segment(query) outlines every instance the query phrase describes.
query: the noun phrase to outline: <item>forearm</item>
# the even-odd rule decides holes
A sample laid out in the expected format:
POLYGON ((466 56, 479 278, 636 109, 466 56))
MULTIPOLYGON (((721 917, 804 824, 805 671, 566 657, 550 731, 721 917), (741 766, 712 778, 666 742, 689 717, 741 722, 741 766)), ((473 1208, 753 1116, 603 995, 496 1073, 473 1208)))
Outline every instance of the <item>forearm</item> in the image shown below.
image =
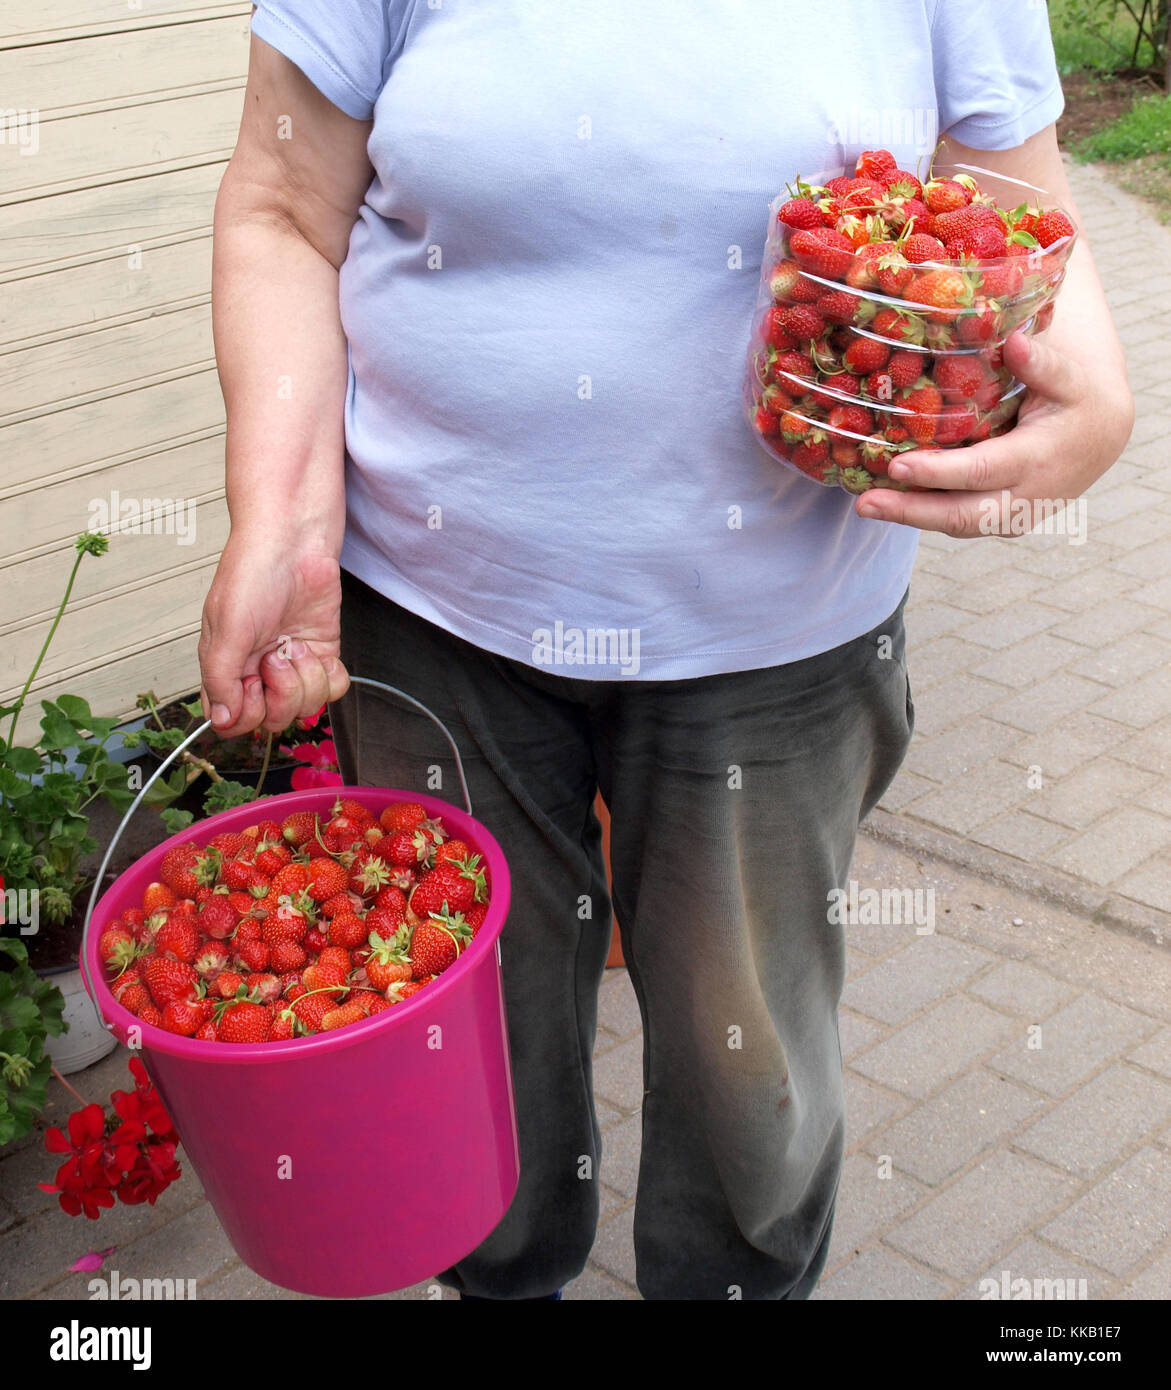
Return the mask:
POLYGON ((340 320, 337 269, 276 211, 269 212, 229 184, 230 173, 216 205, 212 301, 216 361, 227 413, 226 484, 233 534, 272 534, 275 516, 283 533, 293 530, 312 549, 338 556, 345 525, 344 466, 344 407, 348 376, 346 344, 340 320))

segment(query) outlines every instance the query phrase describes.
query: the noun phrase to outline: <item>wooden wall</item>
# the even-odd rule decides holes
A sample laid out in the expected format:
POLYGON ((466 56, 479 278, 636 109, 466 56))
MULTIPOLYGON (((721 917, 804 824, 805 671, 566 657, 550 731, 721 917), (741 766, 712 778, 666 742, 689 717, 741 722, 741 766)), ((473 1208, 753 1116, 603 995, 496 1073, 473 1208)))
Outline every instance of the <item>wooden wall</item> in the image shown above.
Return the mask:
POLYGON ((34 688, 40 696, 66 691, 83 695, 100 714, 126 714, 142 689, 167 698, 198 686, 196 649, 201 603, 228 529, 223 488, 223 407, 214 370, 209 304, 212 214, 216 190, 235 141, 247 68, 250 5, 173 0, 0 0, 0 704, 19 690, 48 630, 74 556, 73 539, 92 524, 99 498, 195 502, 195 541, 185 545, 175 532, 148 533, 167 514, 146 512, 142 533, 112 529, 109 553, 84 559, 70 606, 34 688))

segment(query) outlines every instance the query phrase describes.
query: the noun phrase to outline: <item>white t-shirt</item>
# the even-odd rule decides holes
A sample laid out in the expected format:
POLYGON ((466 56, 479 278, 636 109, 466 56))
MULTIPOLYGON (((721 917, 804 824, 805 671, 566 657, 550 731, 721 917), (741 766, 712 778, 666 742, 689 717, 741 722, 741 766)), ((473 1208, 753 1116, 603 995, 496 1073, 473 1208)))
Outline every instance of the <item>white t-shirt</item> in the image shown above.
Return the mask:
POLYGON ((676 679, 779 664, 824 651, 870 630, 893 611, 909 582, 918 533, 855 516, 852 497, 778 466, 757 443, 741 413, 740 388, 771 200, 794 175, 835 171, 867 148, 889 147, 907 169, 925 164, 942 130, 974 148, 1010 149, 1055 120, 1063 105, 1044 5, 978 0, 822 0, 797 6, 751 0, 260 0, 252 31, 288 56, 346 114, 374 121, 368 149, 375 169, 339 281, 351 372, 346 408, 348 526, 342 565, 392 600, 484 649, 583 678, 676 679))

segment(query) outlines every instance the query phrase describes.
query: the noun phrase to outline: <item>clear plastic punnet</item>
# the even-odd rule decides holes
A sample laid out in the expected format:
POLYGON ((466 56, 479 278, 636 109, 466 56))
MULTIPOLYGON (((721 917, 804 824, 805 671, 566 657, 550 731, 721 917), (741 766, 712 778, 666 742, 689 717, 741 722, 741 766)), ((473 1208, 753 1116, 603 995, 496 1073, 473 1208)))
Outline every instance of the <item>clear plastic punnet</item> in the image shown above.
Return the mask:
POLYGON ((1037 333, 1047 328, 1078 232, 1072 219, 1035 186, 968 165, 933 166, 923 178, 896 168, 892 157, 883 151, 861 155, 858 170, 801 179, 772 202, 744 378, 743 407, 749 426, 770 456, 820 483, 859 493, 876 486, 901 487, 886 472, 896 454, 915 448, 947 449, 968 446, 1012 429, 1026 390, 1003 363, 1003 344, 1013 332, 1037 333))

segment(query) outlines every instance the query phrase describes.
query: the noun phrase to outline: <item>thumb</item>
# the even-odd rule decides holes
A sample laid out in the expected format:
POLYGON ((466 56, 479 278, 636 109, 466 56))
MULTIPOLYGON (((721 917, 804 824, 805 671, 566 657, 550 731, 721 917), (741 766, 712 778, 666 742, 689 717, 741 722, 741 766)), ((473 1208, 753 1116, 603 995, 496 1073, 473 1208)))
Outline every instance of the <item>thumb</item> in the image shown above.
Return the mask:
POLYGON ((1003 352, 1004 365, 1032 391, 1043 397, 1065 405, 1075 404, 1084 397, 1086 386, 1085 373, 1077 362, 1049 345, 1018 330, 1005 341, 1003 352))

